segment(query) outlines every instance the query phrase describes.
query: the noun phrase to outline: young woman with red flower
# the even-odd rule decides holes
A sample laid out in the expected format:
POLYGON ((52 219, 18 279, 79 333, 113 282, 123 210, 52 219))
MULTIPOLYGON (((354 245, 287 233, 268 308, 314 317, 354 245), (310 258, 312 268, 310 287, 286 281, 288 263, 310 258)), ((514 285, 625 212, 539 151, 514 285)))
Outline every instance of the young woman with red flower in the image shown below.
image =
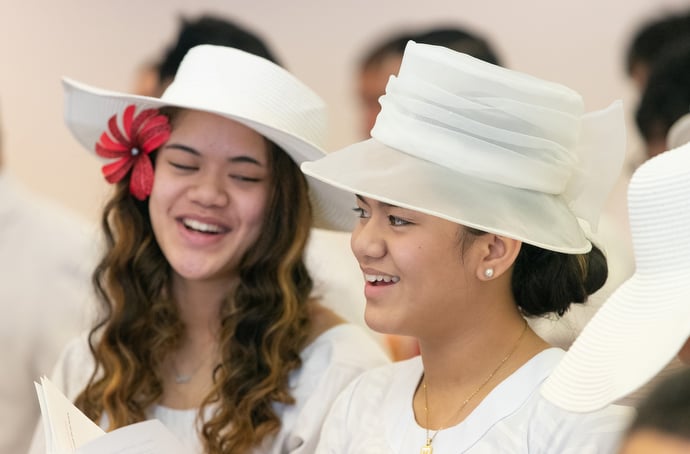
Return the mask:
POLYGON ((88 416, 105 428, 112 429, 150 418, 161 419, 193 453, 278 452, 311 453, 315 449, 323 418, 336 394, 359 372, 388 361, 373 338, 358 327, 347 324, 312 297, 312 281, 302 259, 311 226, 343 230, 351 226, 350 199, 308 189, 312 182, 299 171, 299 163, 325 155, 320 146, 326 135, 325 109, 321 99, 286 71, 267 60, 232 48, 204 45, 193 48, 184 59, 174 81, 159 100, 104 91, 66 80, 66 121, 76 138, 86 147, 113 161, 102 169, 108 181, 116 183, 114 193, 105 206, 102 223, 108 247, 94 275, 95 286, 104 304, 105 316, 86 339, 75 340, 64 353, 52 378, 88 416))

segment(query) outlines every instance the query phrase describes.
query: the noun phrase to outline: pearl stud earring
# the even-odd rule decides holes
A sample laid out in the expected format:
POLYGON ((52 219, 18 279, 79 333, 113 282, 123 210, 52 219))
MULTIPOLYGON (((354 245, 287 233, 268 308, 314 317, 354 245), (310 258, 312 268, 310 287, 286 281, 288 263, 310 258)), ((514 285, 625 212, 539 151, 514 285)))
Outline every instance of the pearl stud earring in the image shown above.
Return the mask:
POLYGON ((487 279, 491 279, 493 277, 494 273, 494 272, 493 268, 488 268, 484 271, 484 275, 487 279))

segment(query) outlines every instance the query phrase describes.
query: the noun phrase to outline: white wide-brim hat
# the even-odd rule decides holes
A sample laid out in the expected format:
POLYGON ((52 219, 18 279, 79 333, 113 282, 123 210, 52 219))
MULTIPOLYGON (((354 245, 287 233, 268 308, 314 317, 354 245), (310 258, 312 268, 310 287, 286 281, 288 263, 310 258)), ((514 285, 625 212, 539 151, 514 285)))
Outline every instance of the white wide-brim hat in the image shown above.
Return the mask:
POLYGON ((582 97, 566 87, 493 65, 470 56, 441 47, 410 42, 406 47, 398 77, 390 77, 385 95, 380 98, 382 109, 371 132, 372 138, 302 165, 303 172, 345 191, 449 220, 456 223, 520 240, 550 250, 567 253, 583 253, 592 249, 579 220, 586 220, 595 231, 599 213, 620 171, 625 149, 625 132, 622 105, 618 101, 602 111, 584 115, 582 97))
MULTIPOLYGON (((79 142, 90 151, 95 151, 95 145, 107 127, 109 118, 122 113, 127 105, 137 105, 137 111, 149 108, 174 107, 213 113, 241 123, 259 133, 282 148, 298 164, 325 156, 324 145, 327 134, 327 114, 324 102, 318 95, 283 68, 263 58, 234 48, 211 45, 201 45, 193 48, 186 54, 172 83, 159 99, 105 90, 64 78, 63 85, 65 92, 65 120, 68 127, 79 142)), ((348 214, 352 205, 351 198, 312 178, 308 178, 315 227, 339 230, 349 230, 354 222, 348 214)))
POLYGON ((636 265, 636 272, 612 294, 586 326, 541 389, 542 395, 554 404, 571 411, 584 412, 597 410, 632 392, 649 381, 673 359, 690 335, 690 143, 661 154, 643 163, 632 176, 628 190, 629 217, 636 265))

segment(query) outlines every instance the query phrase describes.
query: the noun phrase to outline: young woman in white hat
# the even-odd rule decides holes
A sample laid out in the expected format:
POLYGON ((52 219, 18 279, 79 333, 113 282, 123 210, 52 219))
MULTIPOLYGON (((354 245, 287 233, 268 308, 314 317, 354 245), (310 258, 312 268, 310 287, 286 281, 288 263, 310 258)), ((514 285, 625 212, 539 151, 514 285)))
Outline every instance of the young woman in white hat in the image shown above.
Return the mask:
POLYGON ((93 278, 104 305, 105 317, 87 337, 71 343, 57 366, 53 379, 84 413, 108 430, 151 418, 162 420, 182 441, 190 453, 266 452, 313 453, 325 412, 337 394, 359 372, 388 361, 371 336, 356 326, 347 324, 310 297, 313 284, 304 264, 303 253, 311 226, 342 229, 351 224, 351 216, 341 216, 349 201, 324 198, 324 191, 312 192, 298 164, 321 156, 327 121, 322 100, 285 70, 262 58, 228 47, 204 45, 189 50, 173 82, 160 99, 113 93, 65 80, 67 126, 83 146, 113 161, 102 168, 107 180, 116 186, 105 207, 102 220, 107 247, 93 278))
POLYGON ((630 414, 628 408, 616 407, 585 415, 563 411, 539 396, 539 386, 565 353, 540 339, 526 323, 525 317, 563 314, 572 302, 582 303, 606 281, 606 258, 588 239, 579 221, 596 225, 598 213, 620 169, 624 148, 624 123, 620 102, 602 111, 584 115, 582 98, 571 89, 502 68, 441 47, 408 43, 399 75, 390 79, 371 138, 301 166, 305 173, 356 196, 355 212, 360 218, 350 242, 366 279, 366 321, 375 330, 418 337, 422 356, 363 373, 340 395, 326 421, 317 453, 326 453, 611 453, 630 414))

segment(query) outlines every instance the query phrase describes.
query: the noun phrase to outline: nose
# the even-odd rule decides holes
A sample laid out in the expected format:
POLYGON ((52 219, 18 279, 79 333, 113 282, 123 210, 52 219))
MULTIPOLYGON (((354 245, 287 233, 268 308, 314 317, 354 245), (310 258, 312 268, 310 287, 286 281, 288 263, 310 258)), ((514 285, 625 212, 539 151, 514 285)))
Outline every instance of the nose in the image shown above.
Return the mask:
POLYGON ((362 264, 384 257, 387 252, 386 242, 379 227, 373 218, 360 220, 355 227, 351 236, 351 248, 358 261, 362 264))
POLYGON ((188 196, 191 201, 205 207, 222 207, 227 205, 230 200, 230 194, 227 185, 227 177, 219 172, 206 171, 199 174, 197 179, 188 192, 188 196))

